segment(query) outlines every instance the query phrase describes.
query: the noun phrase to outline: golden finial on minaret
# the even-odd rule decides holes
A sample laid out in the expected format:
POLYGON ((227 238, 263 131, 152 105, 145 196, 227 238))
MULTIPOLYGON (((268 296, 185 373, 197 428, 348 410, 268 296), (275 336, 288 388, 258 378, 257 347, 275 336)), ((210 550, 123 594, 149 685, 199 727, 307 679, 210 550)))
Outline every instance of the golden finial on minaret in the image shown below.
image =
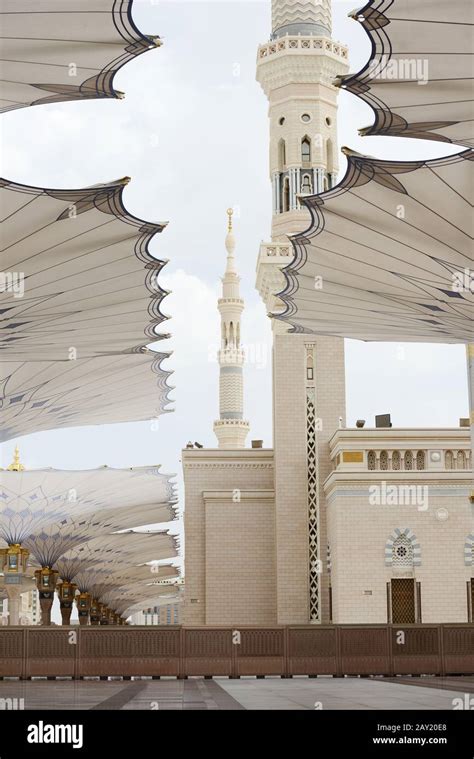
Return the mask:
POLYGON ((14 455, 13 462, 7 467, 7 471, 18 471, 16 472, 24 471, 25 467, 20 461, 20 454, 18 446, 16 446, 14 451, 14 455))
POLYGON ((227 210, 228 220, 228 231, 231 232, 233 227, 232 222, 232 217, 234 212, 232 208, 228 208, 227 210))

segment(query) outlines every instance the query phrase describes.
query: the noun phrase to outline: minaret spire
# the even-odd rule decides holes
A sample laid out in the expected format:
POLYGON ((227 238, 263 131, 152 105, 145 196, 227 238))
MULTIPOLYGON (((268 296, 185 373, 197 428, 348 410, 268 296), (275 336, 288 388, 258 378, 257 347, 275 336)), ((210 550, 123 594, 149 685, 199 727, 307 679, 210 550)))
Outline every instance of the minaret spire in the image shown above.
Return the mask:
POLYGON ((227 252, 227 261, 225 275, 230 274, 237 274, 235 266, 235 260, 234 256, 235 246, 235 238, 233 232, 233 223, 232 219, 233 213, 233 209, 229 208, 227 211, 228 219, 228 232, 226 237, 225 244, 227 252))
POLYGON ((19 472, 24 471, 25 467, 20 461, 20 453, 17 445, 14 450, 14 456, 13 461, 7 468, 8 471, 15 471, 19 472))
POLYGON ((243 371, 244 355, 240 341, 241 337, 240 320, 245 303, 240 296, 240 278, 237 272, 234 255, 235 247, 235 239, 233 231, 233 209, 227 209, 228 221, 225 245, 227 253, 226 267, 222 283, 222 296, 218 301, 218 307, 221 317, 221 347, 218 353, 218 358, 220 369, 220 418, 214 422, 214 431, 218 439, 218 448, 229 449, 245 448, 245 442, 249 429, 249 423, 243 420, 243 371))

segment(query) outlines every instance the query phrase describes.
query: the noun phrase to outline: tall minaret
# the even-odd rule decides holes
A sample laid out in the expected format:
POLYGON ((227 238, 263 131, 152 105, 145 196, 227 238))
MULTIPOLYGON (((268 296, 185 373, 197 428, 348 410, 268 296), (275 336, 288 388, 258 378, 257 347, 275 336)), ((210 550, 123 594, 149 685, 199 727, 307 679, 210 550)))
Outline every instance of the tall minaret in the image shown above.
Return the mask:
POLYGON ((221 315, 221 347, 218 353, 218 358, 220 369, 220 418, 214 422, 214 431, 218 439, 218 447, 222 449, 237 449, 245 447, 245 442, 249 429, 249 423, 243 420, 243 375, 244 353, 241 347, 241 337, 240 320, 245 301, 240 297, 240 278, 236 270, 234 257, 235 243, 232 221, 233 210, 228 208, 228 230, 226 240, 227 259, 226 268, 222 282, 222 297, 218 301, 218 308, 221 315))
MULTIPOLYGON (((332 609, 345 600, 333 597, 327 562, 331 539, 323 484, 331 472, 329 440, 345 417, 344 342, 341 338, 291 332, 285 322, 273 318, 273 415, 277 624, 329 623, 332 609)), ((293 261, 294 251, 288 236, 303 232, 310 226, 310 213, 301 202, 302 196, 322 193, 337 183, 337 90, 332 81, 348 70, 348 49, 331 38, 331 0, 272 0, 272 39, 258 48, 257 77, 269 101, 270 143, 270 175, 273 193, 271 241, 261 243, 257 269, 257 286, 270 314, 278 313, 285 306, 278 297, 287 282, 280 269, 293 261)), ((318 297, 318 291, 311 291, 311 281, 300 282, 306 298, 318 297)), ((331 576, 338 571, 337 551, 332 551, 331 576)))
POLYGON ((335 184, 338 170, 337 147, 337 88, 333 86, 333 80, 348 70, 348 49, 331 39, 331 0, 272 0, 272 33, 270 42, 260 46, 258 52, 257 77, 269 101, 270 137, 270 174, 273 190, 272 240, 286 240, 288 234, 304 231, 309 221, 309 214, 300 204, 300 197, 322 192, 335 184))

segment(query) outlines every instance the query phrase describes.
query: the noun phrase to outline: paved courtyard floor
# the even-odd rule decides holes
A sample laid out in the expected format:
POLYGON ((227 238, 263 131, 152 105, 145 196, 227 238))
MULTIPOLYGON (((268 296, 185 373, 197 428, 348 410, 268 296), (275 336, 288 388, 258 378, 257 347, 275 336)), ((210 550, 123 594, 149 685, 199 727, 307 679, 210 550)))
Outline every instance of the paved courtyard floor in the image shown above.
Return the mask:
POLYGON ((0 708, 7 706, 1 699, 23 699, 22 707, 26 710, 42 709, 61 710, 309 710, 315 709, 342 710, 453 710, 453 698, 465 698, 465 693, 474 693, 474 678, 416 678, 390 679, 345 678, 341 679, 296 677, 292 679, 270 678, 265 679, 243 678, 239 680, 190 678, 186 680, 166 679, 157 680, 139 679, 128 681, 109 680, 63 681, 36 680, 32 681, 0 680, 0 708))

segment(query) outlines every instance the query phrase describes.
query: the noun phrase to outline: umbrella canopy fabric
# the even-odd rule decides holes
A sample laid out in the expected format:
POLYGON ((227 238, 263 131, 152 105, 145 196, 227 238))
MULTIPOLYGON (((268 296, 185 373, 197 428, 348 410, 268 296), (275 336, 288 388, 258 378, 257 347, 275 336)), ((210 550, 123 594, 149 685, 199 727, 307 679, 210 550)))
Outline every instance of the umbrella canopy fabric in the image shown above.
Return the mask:
MULTIPOLYGON (((107 532, 153 522, 163 522, 174 518, 175 489, 170 480, 172 476, 161 474, 158 466, 123 469, 111 469, 104 467, 95 470, 65 471, 51 469, 0 472, 0 536, 8 543, 25 543, 39 561, 58 550, 60 555, 71 548, 70 542, 82 542, 102 531, 107 532)), ((118 543, 124 540, 119 536, 118 543)))
POLYGON ((5 362, 0 352, 0 443, 33 432, 68 427, 149 420, 170 411, 164 407, 170 402, 168 395, 172 389, 166 381, 172 372, 163 370, 161 363, 170 355, 151 351, 144 355, 127 355, 95 358, 66 362, 5 362))
POLYGON ((52 190, 22 185, 4 180, 0 181, 0 202, 2 210, 2 271, 0 275, 0 388, 1 442, 14 436, 57 427, 150 419, 164 412, 170 389, 165 379, 171 374, 161 368, 161 361, 170 355, 149 350, 147 344, 169 336, 157 334, 156 328, 167 318, 161 311, 161 303, 167 292, 158 283, 158 276, 165 263, 152 255, 148 247, 155 234, 162 231, 164 224, 143 222, 126 211, 123 201, 125 179, 80 190, 52 190))
MULTIPOLYGON (((103 578, 104 571, 112 574, 126 567, 135 566, 151 561, 174 558, 177 554, 176 548, 177 544, 173 536, 163 533, 158 533, 145 534, 131 531, 114 535, 96 537, 69 551, 56 562, 55 567, 62 578, 76 583, 81 592, 88 592, 93 585, 103 578)), ((150 569, 150 578, 154 579, 157 575, 150 569)))
POLYGON ((150 254, 149 245, 154 235, 162 231, 165 225, 144 222, 127 212, 123 202, 123 190, 129 179, 78 190, 50 190, 0 180, 0 206, 2 210, 2 284, 0 295, 3 338, 0 343, 2 359, 12 361, 71 360, 71 354, 80 359, 103 355, 138 352, 153 340, 159 339, 155 328, 168 317, 161 313, 160 305, 167 292, 159 286, 158 276, 165 263, 150 254))
POLYGON ((143 35, 136 26, 132 17, 133 0, 3 0, 0 18, 2 56, 0 90, 0 113, 32 105, 89 99, 122 97, 122 93, 115 90, 113 84, 115 74, 125 64, 137 56, 162 44, 158 36, 143 35))
POLYGON ((287 286, 278 296, 284 303, 284 311, 273 316, 289 324, 294 332, 307 332, 367 340, 466 343, 474 341, 474 295, 470 273, 472 269, 473 184, 472 175, 474 151, 469 149, 451 157, 425 161, 397 162, 371 159, 344 149, 348 159, 347 171, 341 183, 328 192, 303 200, 311 212, 312 222, 307 232, 292 237, 295 253, 293 261, 282 270, 287 286))
POLYGON ((370 38, 371 58, 358 73, 342 76, 334 83, 364 100, 374 111, 375 119, 372 125, 359 131, 363 135, 391 135, 439 141, 474 147, 473 92, 473 62, 472 28, 474 21, 474 5, 471 0, 457 0, 451 3, 444 0, 426 0, 422 3, 411 0, 370 0, 362 8, 351 15, 361 23, 370 38))
POLYGON ((98 536, 111 534, 131 527, 142 526, 147 523, 166 522, 169 518, 169 510, 167 506, 148 505, 137 508, 122 507, 118 509, 112 508, 64 519, 59 523, 52 523, 42 526, 40 530, 28 536, 22 545, 30 551, 31 556, 42 566, 53 566, 61 556, 73 548, 98 536))

